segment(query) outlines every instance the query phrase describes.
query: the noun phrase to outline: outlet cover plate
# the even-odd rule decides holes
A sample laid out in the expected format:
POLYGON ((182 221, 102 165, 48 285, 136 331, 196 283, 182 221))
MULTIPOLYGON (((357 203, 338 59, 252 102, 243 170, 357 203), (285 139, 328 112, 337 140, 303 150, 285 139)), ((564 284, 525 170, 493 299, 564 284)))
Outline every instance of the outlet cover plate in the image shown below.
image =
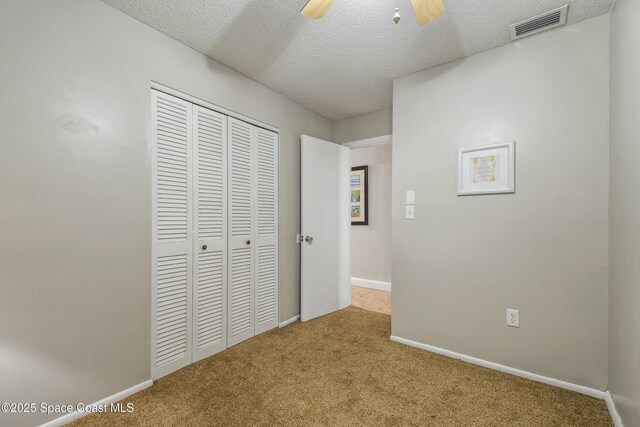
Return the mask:
POLYGON ((405 208, 405 219, 411 220, 415 219, 415 206, 413 205, 406 205, 405 208))
POLYGON ((511 309, 507 309, 506 312, 506 322, 507 326, 519 328, 520 327, 519 320, 519 310, 511 309))

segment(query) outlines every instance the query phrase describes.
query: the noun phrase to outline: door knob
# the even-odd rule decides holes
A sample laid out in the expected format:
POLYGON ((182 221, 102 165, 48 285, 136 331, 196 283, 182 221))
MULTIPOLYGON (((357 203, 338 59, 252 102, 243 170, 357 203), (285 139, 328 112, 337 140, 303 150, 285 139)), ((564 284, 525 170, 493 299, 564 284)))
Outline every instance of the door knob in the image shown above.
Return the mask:
POLYGON ((202 246, 202 250, 206 250, 207 249, 207 245, 206 244, 202 246))
POLYGON ((246 243, 246 245, 250 245, 251 241, 249 240, 247 240, 246 243))
POLYGON ((305 241, 309 244, 311 245, 313 241, 313 237, 309 236, 305 236, 305 241))

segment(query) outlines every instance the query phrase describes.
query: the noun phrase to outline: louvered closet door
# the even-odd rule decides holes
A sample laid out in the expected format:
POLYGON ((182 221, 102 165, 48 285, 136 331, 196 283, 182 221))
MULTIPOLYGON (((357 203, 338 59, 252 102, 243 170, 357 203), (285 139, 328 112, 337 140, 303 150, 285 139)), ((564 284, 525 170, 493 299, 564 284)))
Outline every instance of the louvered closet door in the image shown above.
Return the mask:
POLYGON ((192 245, 192 183, 191 178, 192 104, 152 89, 152 110, 153 176, 152 207, 153 211, 152 238, 152 378, 159 378, 191 363, 192 245))
POLYGON ((255 292, 255 334, 260 333, 278 326, 278 135, 273 132, 256 127, 257 179, 257 226, 255 263, 256 269, 255 292))
POLYGON ((228 346, 232 346, 254 335, 254 259, 253 243, 255 186, 252 177, 253 173, 253 149, 252 145, 253 135, 255 131, 253 126, 232 118, 228 118, 228 140, 229 194, 228 201, 229 205, 228 216, 229 221, 228 242, 228 331, 227 339, 228 346))
POLYGON ((193 335, 193 361, 201 360, 226 348, 227 266, 227 213, 226 199, 227 189, 227 117, 202 107, 193 105, 194 165, 194 248, 193 335))

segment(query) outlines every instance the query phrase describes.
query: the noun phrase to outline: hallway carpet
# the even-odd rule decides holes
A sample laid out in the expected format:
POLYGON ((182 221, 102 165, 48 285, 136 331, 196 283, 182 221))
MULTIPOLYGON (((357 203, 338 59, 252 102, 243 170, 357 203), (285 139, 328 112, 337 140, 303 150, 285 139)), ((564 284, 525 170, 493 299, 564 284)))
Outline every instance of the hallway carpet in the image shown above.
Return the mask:
POLYGON ((389 341, 390 316, 351 307, 339 312, 308 322, 295 324, 263 334, 156 381, 152 387, 122 401, 134 404, 135 412, 127 414, 92 414, 71 424, 77 426, 426 426, 609 426, 611 422, 604 402, 590 397, 491 370, 389 341))

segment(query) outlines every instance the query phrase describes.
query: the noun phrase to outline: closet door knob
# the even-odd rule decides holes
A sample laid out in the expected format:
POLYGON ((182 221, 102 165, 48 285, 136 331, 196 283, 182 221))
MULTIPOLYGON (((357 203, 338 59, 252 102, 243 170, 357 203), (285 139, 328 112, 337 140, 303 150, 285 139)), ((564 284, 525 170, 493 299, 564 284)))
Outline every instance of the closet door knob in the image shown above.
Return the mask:
POLYGON ((206 250, 207 249, 207 245, 203 245, 202 248, 202 250, 206 250))
POLYGON ((246 243, 246 245, 250 245, 251 241, 249 240, 247 240, 246 243))

